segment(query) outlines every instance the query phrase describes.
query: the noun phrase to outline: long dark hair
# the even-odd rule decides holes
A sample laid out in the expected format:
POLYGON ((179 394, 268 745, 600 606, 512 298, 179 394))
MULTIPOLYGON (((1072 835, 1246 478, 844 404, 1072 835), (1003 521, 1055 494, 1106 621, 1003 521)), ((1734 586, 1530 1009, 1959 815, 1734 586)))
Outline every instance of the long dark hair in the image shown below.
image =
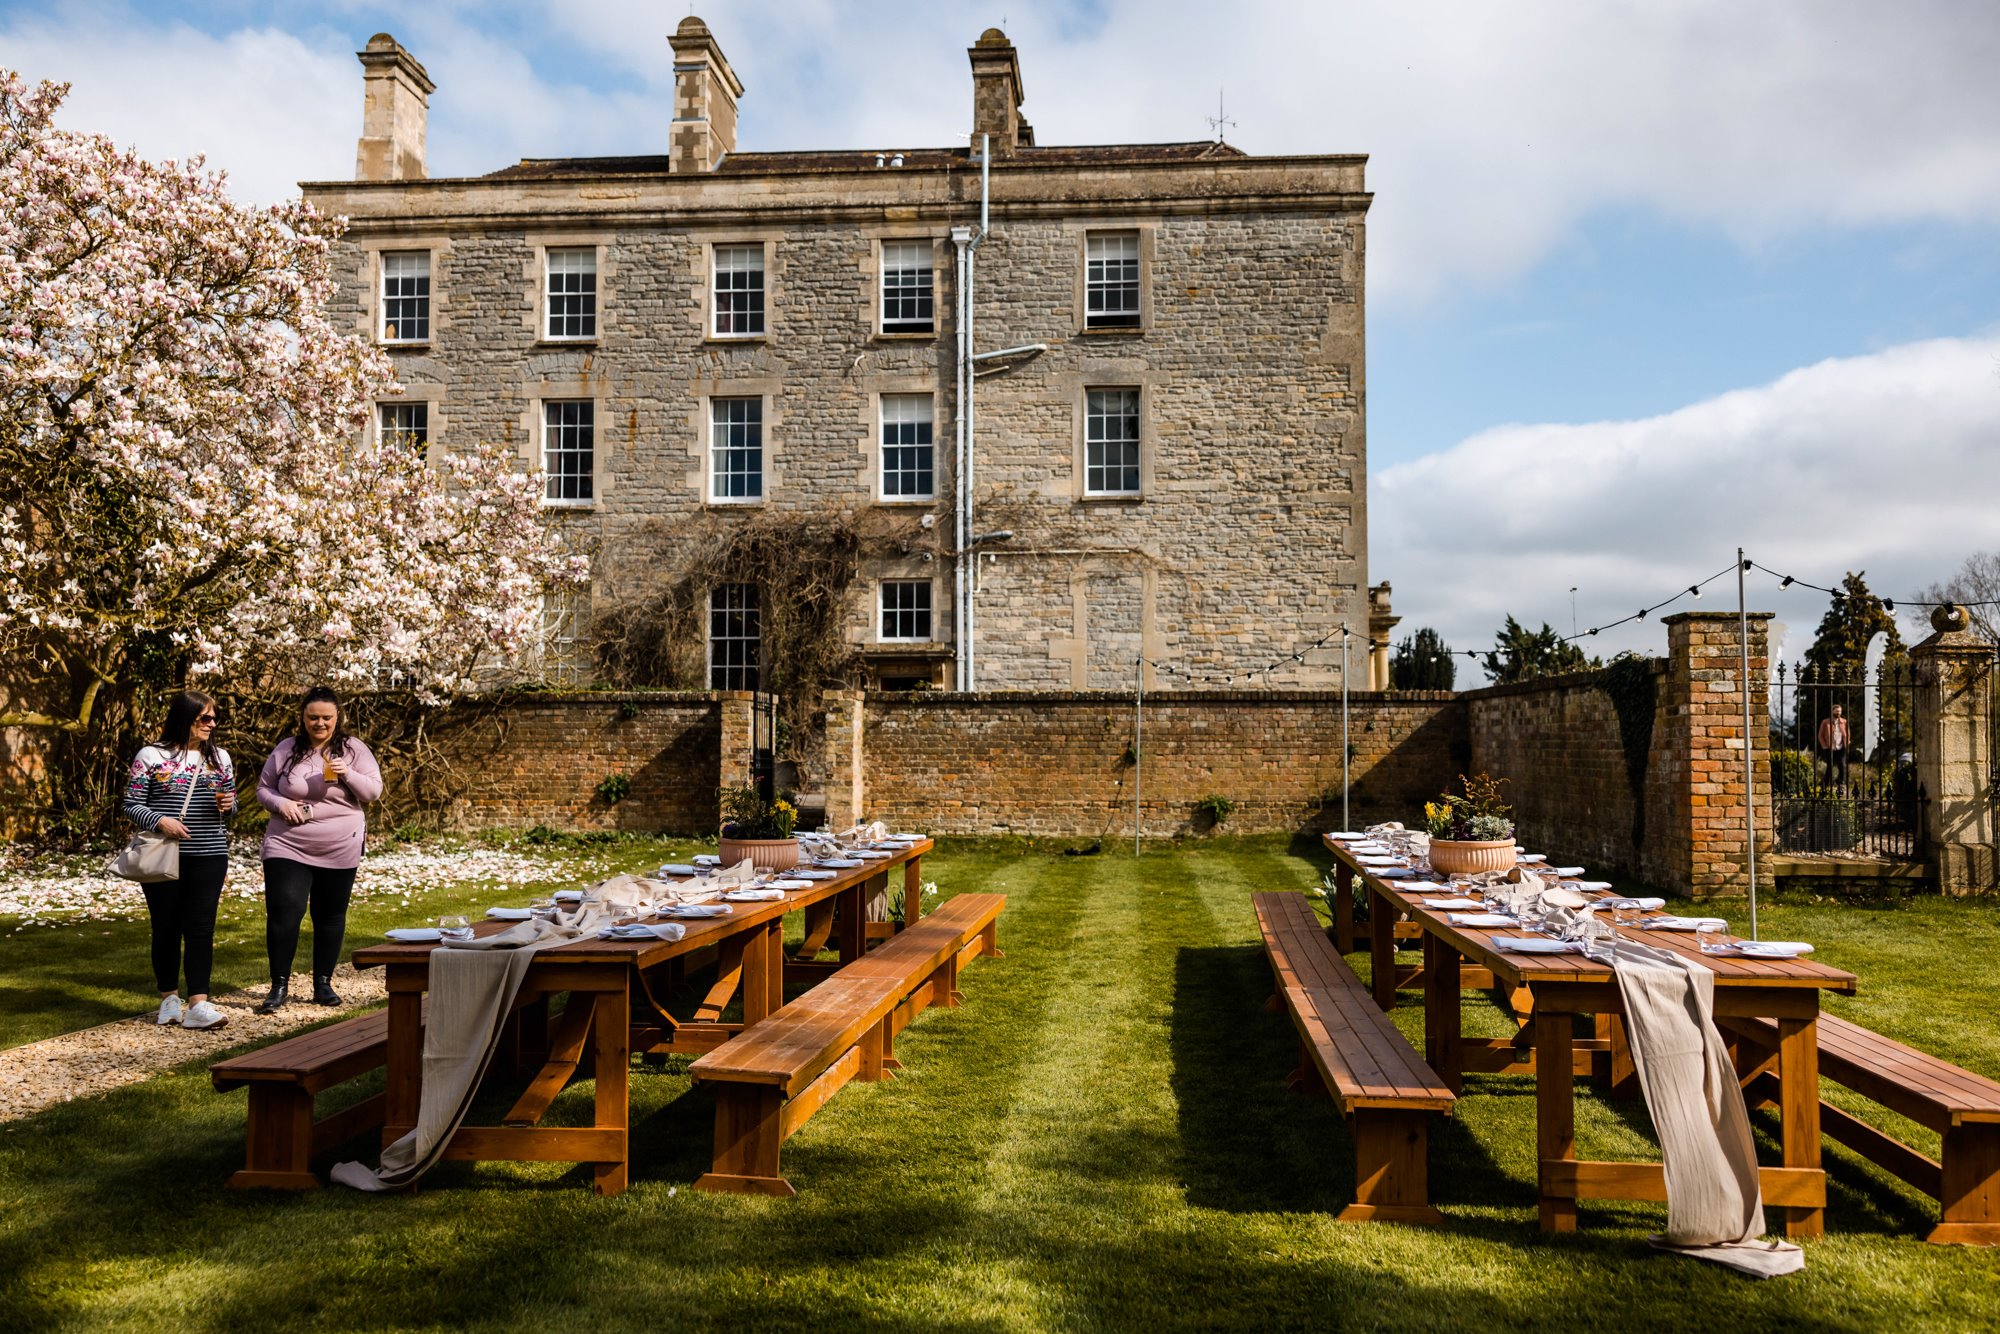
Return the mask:
POLYGON ((293 746, 280 777, 286 776, 315 745, 305 730, 304 715, 306 708, 317 703, 331 703, 336 711, 335 727, 325 747, 329 756, 344 756, 348 735, 344 729, 345 711, 335 691, 328 687, 321 686, 308 689, 300 704, 298 729, 292 738, 293 746))
MULTIPOLYGON (((172 699, 161 730, 160 745, 168 749, 182 749, 188 745, 195 720, 205 711, 213 711, 217 705, 214 697, 198 690, 187 690, 172 699)), ((211 730, 209 735, 201 741, 200 750, 209 768, 220 770, 220 765, 211 730)))

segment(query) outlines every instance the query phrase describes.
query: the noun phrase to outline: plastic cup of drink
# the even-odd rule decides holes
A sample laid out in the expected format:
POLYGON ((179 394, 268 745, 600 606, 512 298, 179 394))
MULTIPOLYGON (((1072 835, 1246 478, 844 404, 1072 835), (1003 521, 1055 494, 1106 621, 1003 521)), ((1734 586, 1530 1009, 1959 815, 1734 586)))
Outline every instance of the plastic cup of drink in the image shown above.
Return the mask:
POLYGON ((330 783, 337 781, 339 775, 333 766, 332 755, 328 754, 323 757, 323 769, 322 773, 323 781, 330 783))

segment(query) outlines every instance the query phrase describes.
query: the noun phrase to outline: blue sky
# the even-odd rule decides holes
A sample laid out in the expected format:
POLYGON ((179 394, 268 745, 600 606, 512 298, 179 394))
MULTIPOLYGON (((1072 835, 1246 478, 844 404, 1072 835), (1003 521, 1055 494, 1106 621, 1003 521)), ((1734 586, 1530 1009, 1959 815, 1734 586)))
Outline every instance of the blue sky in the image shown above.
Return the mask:
MULTIPOLYGON (((1609 620, 1725 563, 1735 546, 1820 583, 1863 568, 1880 591, 1908 597, 2000 537, 2000 228, 2000 6, 1937 0, 1690 0, 1579 5, 1562 0, 1353 0, 1349 3, 1013 0, 887 5, 828 0, 705 0, 698 6, 744 80, 742 148, 897 147, 951 143, 970 119, 965 46, 1002 17, 1021 54, 1029 115, 1043 143, 1206 138, 1219 87, 1227 95, 1231 141, 1253 153, 1369 152, 1370 579, 1392 579, 1405 625, 1436 624, 1456 646, 1484 645, 1505 613, 1567 625, 1573 583, 1583 624, 1609 620), (1488 507, 1498 486, 1516 512, 1457 525, 1438 516, 1488 507)), ((425 4, 0 2, 0 63, 76 84, 66 119, 163 156, 205 151, 249 198, 273 198, 299 179, 349 176, 361 94, 354 52, 375 30, 393 31, 437 79, 429 132, 432 174, 475 174, 527 155, 659 152, 671 106, 668 31, 687 7, 636 0, 429 0, 425 4)), ((1763 599, 1790 626, 1811 627, 1824 602, 1769 588, 1763 599)), ((1599 639, 1593 650, 1661 647, 1650 625, 1599 639)))

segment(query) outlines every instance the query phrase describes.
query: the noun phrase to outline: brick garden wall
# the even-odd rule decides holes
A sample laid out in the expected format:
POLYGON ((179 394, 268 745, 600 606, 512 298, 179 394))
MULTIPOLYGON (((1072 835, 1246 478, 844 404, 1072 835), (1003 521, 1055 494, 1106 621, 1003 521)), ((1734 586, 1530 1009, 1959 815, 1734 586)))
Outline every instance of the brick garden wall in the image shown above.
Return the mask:
MULTIPOLYGON (((1131 836, 1134 774, 1126 752, 1134 737, 1134 698, 1126 692, 1008 693, 972 695, 874 694, 829 705, 830 816, 839 823, 854 798, 841 779, 854 765, 854 726, 860 724, 860 806, 873 818, 941 833, 1030 833, 1070 836, 1131 836)), ((1236 832, 1330 828, 1341 818, 1341 718, 1338 692, 1200 693, 1148 694, 1144 711, 1142 798, 1145 833, 1154 837, 1193 829, 1193 803, 1213 792, 1236 803, 1225 829, 1236 832)), ((1465 754, 1464 713, 1449 694, 1358 693, 1350 698, 1350 740, 1354 750, 1353 819, 1410 818, 1465 754)))
POLYGON ((468 828, 523 828, 542 825, 569 830, 632 830, 689 832, 712 830, 716 822, 720 745, 719 702, 708 694, 591 694, 521 697, 440 731, 443 754, 454 769, 453 796, 444 816, 452 825, 468 828), (598 782, 615 773, 630 780, 630 794, 613 806, 594 796, 598 782))

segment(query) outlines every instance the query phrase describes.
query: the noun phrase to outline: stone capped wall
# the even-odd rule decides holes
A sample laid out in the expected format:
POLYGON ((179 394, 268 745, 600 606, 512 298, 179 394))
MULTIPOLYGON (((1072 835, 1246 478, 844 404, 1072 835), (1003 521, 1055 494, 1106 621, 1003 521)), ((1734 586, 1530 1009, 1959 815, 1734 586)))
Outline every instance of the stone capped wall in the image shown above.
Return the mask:
MULTIPOLYGON (((835 789, 851 782, 854 728, 860 727, 863 806, 870 817, 941 834, 1027 833, 1072 836, 1132 836, 1134 772, 1127 750, 1134 740, 1134 696, 1124 692, 1009 693, 971 695, 879 694, 829 701, 829 761, 835 789)), ((1338 692, 1176 693, 1146 696, 1140 802, 1147 836, 1180 834, 1196 827, 1193 804, 1211 792, 1236 803, 1224 829, 1245 832, 1336 827, 1341 815, 1341 718, 1338 692)), ((1355 693, 1349 702, 1353 756, 1352 820, 1411 819, 1464 752, 1463 713, 1449 694, 1355 693)))

